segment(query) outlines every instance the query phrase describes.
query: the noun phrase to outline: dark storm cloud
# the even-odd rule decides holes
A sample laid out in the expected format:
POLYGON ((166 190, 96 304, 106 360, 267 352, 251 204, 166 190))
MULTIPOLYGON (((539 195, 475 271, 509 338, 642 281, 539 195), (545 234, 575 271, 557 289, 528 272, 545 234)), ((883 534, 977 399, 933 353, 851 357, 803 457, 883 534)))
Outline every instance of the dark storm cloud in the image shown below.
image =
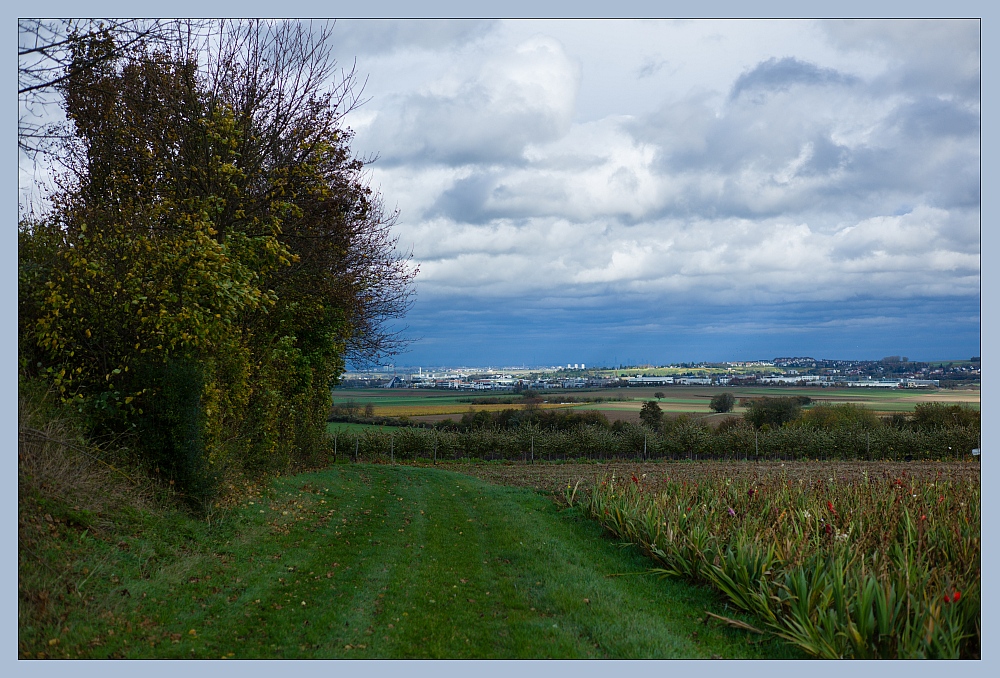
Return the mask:
POLYGON ((858 82, 858 78, 829 68, 822 68, 810 63, 791 57, 786 57, 781 59, 771 58, 759 64, 754 68, 738 77, 732 87, 729 98, 735 99, 745 93, 759 93, 785 91, 795 85, 815 86, 832 85, 851 85, 858 82))
POLYGON ((887 118, 886 128, 898 127, 902 136, 914 139, 938 139, 948 137, 979 137, 980 121, 978 111, 969 110, 967 106, 952 100, 928 96, 924 96, 914 101, 901 105, 887 118))
POLYGON ((496 177, 490 174, 478 173, 469 177, 456 181, 452 187, 443 192, 435 203, 427 212, 427 216, 445 216, 456 222, 477 224, 485 222, 494 216, 486 210, 485 204, 494 188, 496 177))
POLYGON ((978 206, 980 199, 979 144, 979 114, 961 103, 932 97, 923 97, 913 101, 905 102, 893 109, 872 133, 870 141, 849 150, 846 155, 845 174, 824 188, 825 192, 833 198, 841 194, 858 199, 893 198, 905 194, 912 200, 943 208, 972 208, 978 206))
POLYGON ((869 293, 840 304, 787 303, 734 306, 696 306, 680 302, 652 308, 641 296, 618 295, 597 297, 588 306, 562 305, 559 298, 494 299, 487 303, 471 296, 419 300, 413 332, 426 338, 397 360, 397 364, 422 365, 467 363, 501 365, 582 362, 593 365, 660 363, 665 355, 676 361, 772 358, 782 355, 809 355, 816 358, 868 359, 902 353, 914 360, 966 357, 979 354, 979 307, 976 299, 948 297, 921 297, 902 300, 880 298, 869 293), (940 330, 940 321, 946 316, 951 326, 946 334, 940 330))
POLYGON ((968 100, 978 100, 980 87, 980 20, 936 20, 918 19, 914 20, 838 20, 822 21, 817 24, 834 46, 847 52, 886 59, 892 66, 874 79, 873 84, 886 92, 905 93, 918 96, 948 94, 968 100))

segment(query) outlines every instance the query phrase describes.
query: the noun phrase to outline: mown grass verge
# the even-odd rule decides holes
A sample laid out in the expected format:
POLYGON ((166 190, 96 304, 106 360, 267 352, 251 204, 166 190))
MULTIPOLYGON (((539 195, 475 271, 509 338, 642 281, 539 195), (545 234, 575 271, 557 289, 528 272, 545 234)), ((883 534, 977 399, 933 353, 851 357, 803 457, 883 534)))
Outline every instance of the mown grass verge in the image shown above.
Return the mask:
POLYGON ((108 509, 101 521, 50 498, 24 496, 19 561, 19 657, 236 657, 484 657, 781 657, 797 655, 775 641, 703 620, 706 612, 734 616, 709 589, 647 577, 648 561, 635 550, 611 543, 596 523, 534 491, 494 485, 440 469, 344 464, 320 472, 278 479, 266 491, 205 519, 166 509, 108 509))

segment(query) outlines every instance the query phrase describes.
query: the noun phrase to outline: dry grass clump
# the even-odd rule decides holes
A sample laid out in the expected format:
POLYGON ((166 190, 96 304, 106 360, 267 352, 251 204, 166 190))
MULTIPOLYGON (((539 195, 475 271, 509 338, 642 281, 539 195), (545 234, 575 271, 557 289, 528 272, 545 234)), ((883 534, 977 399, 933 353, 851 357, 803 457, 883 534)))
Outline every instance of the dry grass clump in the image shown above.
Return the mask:
POLYGON ((20 384, 18 408, 18 616, 19 638, 41 633, 56 637, 72 607, 93 603, 91 579, 99 568, 94 568, 94 555, 104 543, 115 544, 123 516, 146 511, 152 505, 154 484, 143 476, 139 480, 115 465, 111 444, 104 448, 88 443, 72 413, 56 404, 49 394, 30 384, 20 384))
POLYGON ((105 450, 87 443, 74 421, 53 408, 44 394, 21 393, 18 404, 18 479, 19 513, 32 513, 32 507, 47 500, 72 507, 76 511, 89 513, 97 519, 91 527, 99 527, 108 511, 125 505, 140 509, 148 505, 152 494, 149 484, 141 482, 116 466, 105 450))

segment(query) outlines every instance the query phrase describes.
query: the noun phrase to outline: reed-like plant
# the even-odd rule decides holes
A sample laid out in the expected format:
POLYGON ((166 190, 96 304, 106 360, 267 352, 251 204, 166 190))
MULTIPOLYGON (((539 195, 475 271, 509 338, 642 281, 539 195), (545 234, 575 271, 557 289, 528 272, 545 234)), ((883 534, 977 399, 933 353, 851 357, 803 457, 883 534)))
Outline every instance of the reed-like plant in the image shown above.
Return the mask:
POLYGON ((793 482, 785 476, 731 479, 718 475, 699 482, 610 477, 598 483, 587 500, 589 513, 617 537, 638 544, 657 564, 656 572, 712 585, 738 608, 757 616, 764 628, 817 657, 894 658, 978 658, 981 644, 980 617, 980 484, 969 481, 918 481, 908 477, 868 479, 854 483, 831 480, 813 483, 793 482))

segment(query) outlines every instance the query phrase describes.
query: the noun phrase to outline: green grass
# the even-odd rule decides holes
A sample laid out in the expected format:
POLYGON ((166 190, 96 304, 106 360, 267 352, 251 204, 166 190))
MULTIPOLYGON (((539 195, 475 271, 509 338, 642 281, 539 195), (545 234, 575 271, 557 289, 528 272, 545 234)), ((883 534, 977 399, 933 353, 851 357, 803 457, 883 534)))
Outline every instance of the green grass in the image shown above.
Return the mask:
POLYGON ((55 516, 54 537, 20 552, 19 656, 164 658, 451 657, 512 658, 549 657, 797 657, 787 646, 714 623, 702 624, 706 611, 737 618, 710 590, 643 574, 652 564, 633 549, 612 543, 596 523, 531 490, 496 486, 445 470, 394 466, 339 465, 323 472, 277 479, 266 497, 256 497, 205 522, 177 513, 135 513, 98 539, 64 508, 49 504, 40 510, 55 516))

